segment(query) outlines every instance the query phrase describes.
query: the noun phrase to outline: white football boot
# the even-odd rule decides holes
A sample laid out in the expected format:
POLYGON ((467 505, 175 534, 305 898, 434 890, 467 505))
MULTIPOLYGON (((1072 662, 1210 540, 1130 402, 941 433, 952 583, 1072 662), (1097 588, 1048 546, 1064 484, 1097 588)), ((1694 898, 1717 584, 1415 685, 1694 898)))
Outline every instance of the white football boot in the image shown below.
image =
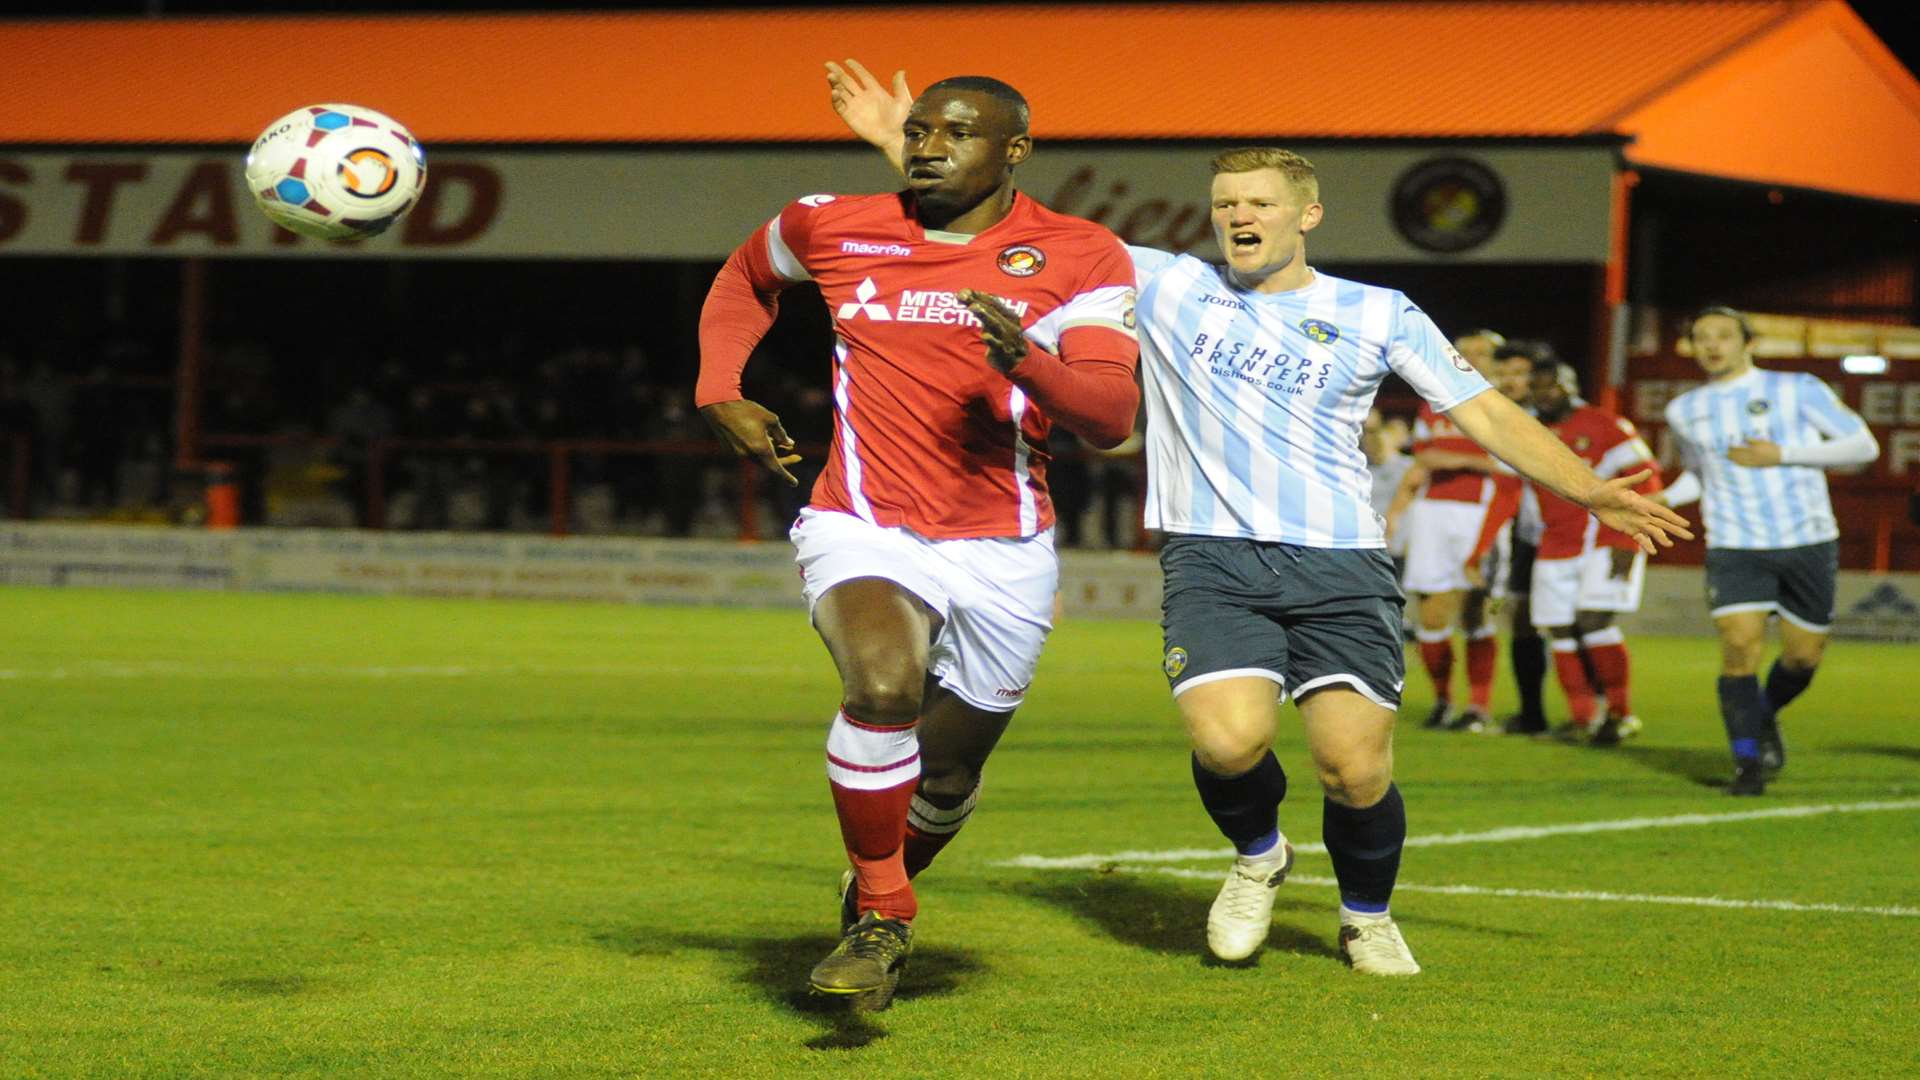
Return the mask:
POLYGON ((1401 976, 1418 974, 1421 970, 1391 917, 1387 915, 1371 916, 1348 911, 1342 908, 1339 935, 1339 947, 1341 955, 1355 971, 1369 974, 1401 976))
POLYGON ((1275 893, 1294 863, 1294 850, 1283 834, 1272 850, 1257 857, 1238 856, 1210 910, 1207 925, 1207 940, 1210 951, 1221 960, 1238 961, 1253 955, 1268 936, 1275 893))

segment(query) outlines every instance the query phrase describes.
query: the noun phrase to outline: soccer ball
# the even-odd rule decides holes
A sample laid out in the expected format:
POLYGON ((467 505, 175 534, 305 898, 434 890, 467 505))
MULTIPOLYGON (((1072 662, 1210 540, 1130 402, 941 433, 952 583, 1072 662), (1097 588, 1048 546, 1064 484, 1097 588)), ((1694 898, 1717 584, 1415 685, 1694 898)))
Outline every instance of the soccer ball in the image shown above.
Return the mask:
POLYGON ((275 121, 255 140, 245 160, 247 185, 263 212, 279 226, 303 235, 336 242, 357 241, 383 232, 413 208, 425 186, 427 172, 422 149, 407 129, 382 113, 353 104, 322 104, 298 109, 275 121))

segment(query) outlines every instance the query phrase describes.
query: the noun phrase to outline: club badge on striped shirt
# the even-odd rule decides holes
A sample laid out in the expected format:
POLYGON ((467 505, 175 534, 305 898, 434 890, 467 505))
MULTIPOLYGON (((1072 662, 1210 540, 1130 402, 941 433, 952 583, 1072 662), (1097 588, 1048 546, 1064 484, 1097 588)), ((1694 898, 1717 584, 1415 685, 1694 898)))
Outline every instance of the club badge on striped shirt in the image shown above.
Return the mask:
POLYGON ((1331 345, 1340 338, 1341 332, 1337 327, 1323 320, 1309 318, 1301 320, 1298 326, 1301 331, 1316 342, 1325 345, 1331 345))

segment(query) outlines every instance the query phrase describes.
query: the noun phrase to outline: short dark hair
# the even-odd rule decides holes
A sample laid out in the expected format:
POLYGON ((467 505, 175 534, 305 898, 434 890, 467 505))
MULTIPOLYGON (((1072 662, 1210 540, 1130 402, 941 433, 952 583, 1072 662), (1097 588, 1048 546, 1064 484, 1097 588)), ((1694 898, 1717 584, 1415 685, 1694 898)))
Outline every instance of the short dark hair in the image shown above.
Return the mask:
POLYGON ((1746 313, 1721 303, 1704 307, 1693 314, 1688 321, 1688 336, 1691 337, 1694 325, 1702 318, 1712 316, 1719 316, 1733 319, 1740 328, 1744 341, 1751 342, 1755 336, 1751 321, 1746 313))
POLYGON ((978 93, 991 97, 1007 105, 1011 110, 1018 129, 1017 134, 1027 134, 1030 121, 1030 108, 1024 96, 1012 86, 1002 81, 988 76, 962 75, 942 79, 926 87, 921 94, 922 98, 937 91, 958 91, 978 93))
POLYGON ((1514 339, 1503 344, 1496 348, 1494 355, 1496 361, 1518 358, 1529 360, 1535 367, 1550 363, 1558 363, 1560 359, 1553 344, 1541 339, 1514 339))

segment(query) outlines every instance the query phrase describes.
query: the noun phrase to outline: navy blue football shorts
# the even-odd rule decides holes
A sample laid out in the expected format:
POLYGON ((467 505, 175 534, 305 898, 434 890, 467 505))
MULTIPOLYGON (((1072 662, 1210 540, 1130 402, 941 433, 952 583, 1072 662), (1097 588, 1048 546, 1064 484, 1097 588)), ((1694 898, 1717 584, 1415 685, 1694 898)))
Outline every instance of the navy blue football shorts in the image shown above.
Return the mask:
POLYGON ((1742 611, 1776 611, 1781 618, 1809 631, 1824 633, 1830 629, 1835 613, 1837 574, 1837 540, 1797 547, 1774 549, 1707 548, 1706 559, 1707 600, 1713 618, 1742 611))
POLYGON ((1326 686, 1345 685, 1388 709, 1397 709, 1406 673, 1401 614, 1405 602, 1390 558, 1382 549, 1327 549, 1234 538, 1172 536, 1162 549, 1164 670, 1176 698, 1190 687, 1225 678, 1255 676, 1273 680, 1279 694, 1300 698, 1326 686))

